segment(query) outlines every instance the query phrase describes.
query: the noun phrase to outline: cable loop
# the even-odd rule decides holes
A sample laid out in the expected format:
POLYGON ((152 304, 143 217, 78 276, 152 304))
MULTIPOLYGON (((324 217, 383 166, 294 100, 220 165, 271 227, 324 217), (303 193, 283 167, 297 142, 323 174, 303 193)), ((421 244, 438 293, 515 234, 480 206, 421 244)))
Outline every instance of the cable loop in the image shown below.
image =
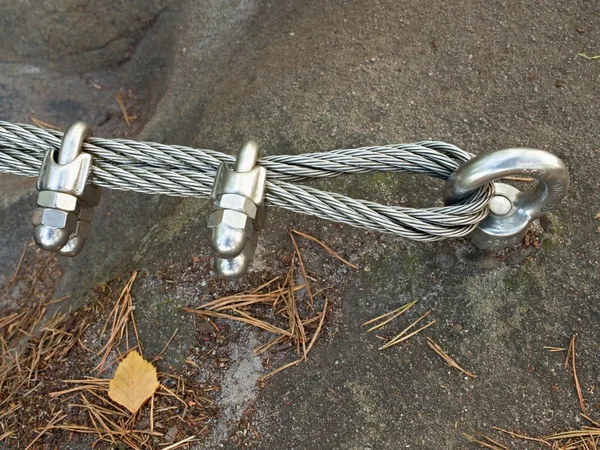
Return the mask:
MULTIPOLYGON (((488 214, 488 204, 494 194, 493 182, 483 185, 457 204, 419 209, 386 205, 319 190, 295 182, 329 178, 350 174, 363 174, 377 172, 416 173, 444 180, 474 156, 453 145, 437 141, 423 141, 416 143, 366 147, 296 155, 279 155, 267 156, 259 160, 257 164, 267 169, 266 200, 267 204, 333 221, 422 241, 435 241, 451 237, 460 237, 471 233, 488 214)), ((103 187, 152 194, 204 198, 209 197, 217 169, 222 162, 234 164, 234 157, 217 151, 121 139, 89 138, 84 144, 82 150, 93 155, 92 182, 103 187)), ((0 121, 0 172, 33 177, 38 176, 43 156, 47 150, 60 148, 63 133, 23 124, 16 124, 0 121)))

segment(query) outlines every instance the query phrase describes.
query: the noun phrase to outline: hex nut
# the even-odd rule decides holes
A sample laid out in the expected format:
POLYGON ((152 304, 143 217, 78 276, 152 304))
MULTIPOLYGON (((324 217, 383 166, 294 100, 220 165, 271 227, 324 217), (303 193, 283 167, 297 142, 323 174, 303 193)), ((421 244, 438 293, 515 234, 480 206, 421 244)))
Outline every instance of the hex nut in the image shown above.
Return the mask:
POLYGON ((75 214, 51 208, 36 208, 33 215, 32 222, 35 225, 43 225, 54 228, 63 228, 68 229, 70 234, 74 231, 77 225, 77 217, 75 214))
POLYGON ((76 197, 72 195, 54 191, 39 191, 37 203, 39 207, 44 207, 58 209, 69 212, 77 212, 80 206, 81 201, 76 197))
POLYGON ((255 219, 257 212, 257 206, 248 198, 242 195, 236 194, 222 194, 214 203, 215 209, 228 209, 244 213, 244 214, 253 219, 255 219))
POLYGON ((208 228, 214 228, 221 224, 224 224, 234 229, 242 230, 250 237, 252 236, 254 229, 253 219, 240 212, 226 209, 223 209, 212 212, 208 219, 208 228))

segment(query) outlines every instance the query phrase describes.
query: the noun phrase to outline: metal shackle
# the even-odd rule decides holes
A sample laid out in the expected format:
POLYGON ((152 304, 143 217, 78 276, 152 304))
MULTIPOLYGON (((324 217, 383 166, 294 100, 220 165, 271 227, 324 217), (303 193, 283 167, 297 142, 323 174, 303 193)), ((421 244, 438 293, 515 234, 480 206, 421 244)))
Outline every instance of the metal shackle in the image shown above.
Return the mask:
POLYGON ((531 177, 538 181, 537 187, 525 192, 505 183, 494 183, 496 193, 489 204, 490 211, 488 215, 470 235, 473 242, 477 247, 484 249, 501 249, 520 243, 530 222, 543 216, 553 209, 566 195, 569 185, 569 175, 567 167, 561 159, 547 151, 525 148, 511 148, 478 155, 458 168, 447 180, 444 189, 444 205, 452 205, 466 198, 478 188, 486 184, 505 177, 514 176, 531 177))
POLYGON ((42 162, 37 183, 38 195, 37 206, 33 215, 32 222, 35 227, 34 237, 37 244, 45 250, 56 251, 65 256, 75 256, 80 253, 91 231, 91 224, 94 213, 94 207, 98 205, 102 188, 87 183, 92 167, 92 158, 90 154, 80 152, 85 139, 92 136, 92 130, 85 122, 75 122, 66 131, 62 139, 61 148, 57 151, 53 149, 47 151, 42 162))

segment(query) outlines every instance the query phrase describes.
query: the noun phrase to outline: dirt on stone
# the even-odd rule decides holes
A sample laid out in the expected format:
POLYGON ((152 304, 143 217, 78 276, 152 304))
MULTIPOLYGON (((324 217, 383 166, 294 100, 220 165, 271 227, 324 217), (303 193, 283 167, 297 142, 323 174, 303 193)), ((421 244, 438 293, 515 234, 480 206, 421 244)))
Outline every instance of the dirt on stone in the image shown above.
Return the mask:
MULTIPOLYGON (((116 363, 135 342, 131 323, 127 332, 134 338, 112 352, 106 373, 99 375, 96 369, 107 334, 103 329, 108 313, 119 296, 124 281, 116 279, 97 285, 90 293, 85 308, 64 312, 57 308, 64 299, 52 299, 62 271, 56 255, 38 250, 29 244, 12 280, 1 290, 3 302, 10 300, 13 310, 4 304, 0 321, 0 342, 2 351, 0 365, 0 441, 4 441, 8 448, 85 448, 95 442, 95 448, 111 448, 111 443, 117 443, 127 436, 111 435, 108 426, 85 405, 94 405, 117 424, 125 423, 117 408, 111 410, 106 385, 98 386, 100 376, 107 381, 112 377, 116 363)), ((147 405, 135 418, 135 432, 129 446, 133 448, 159 448, 158 443, 165 443, 166 430, 177 424, 177 433, 171 432, 169 439, 193 436, 203 440, 210 432, 209 421, 216 415, 217 409, 210 395, 219 388, 197 382, 200 367, 191 365, 177 375, 167 370, 158 374, 162 389, 171 395, 158 393, 152 401, 152 419, 147 405), (153 430, 144 435, 151 422, 153 430)))
MULTIPOLYGON (((296 358, 312 348, 326 317, 328 303, 337 309, 340 300, 335 287, 322 284, 327 278, 301 266, 302 257, 299 249, 315 246, 309 242, 295 245, 295 254, 282 256, 283 267, 290 265, 285 277, 275 277, 270 273, 255 273, 242 283, 250 290, 240 293, 218 279, 211 283, 212 297, 247 299, 257 295, 274 300, 273 305, 259 303, 233 308, 234 317, 197 317, 196 335, 187 347, 185 362, 178 370, 162 361, 162 356, 177 334, 177 329, 158 354, 149 354, 138 334, 131 290, 135 283, 149 280, 175 286, 181 283, 197 283, 193 273, 180 267, 176 270, 154 274, 134 272, 96 285, 88 294, 84 307, 63 312, 59 307, 65 299, 52 299, 63 271, 56 256, 28 245, 11 281, 3 288, 2 296, 15 307, 3 309, 0 321, 0 341, 2 345, 2 363, 0 367, 0 439, 10 448, 86 448, 89 444, 101 449, 122 443, 133 449, 152 449, 186 439, 211 445, 226 441, 239 446, 253 446, 261 437, 253 426, 253 392, 265 384, 261 381, 289 365, 291 352, 296 358), (136 415, 127 414, 107 396, 107 388, 118 362, 134 348, 159 368, 160 389, 136 415), (304 325, 306 330, 299 334, 281 335, 273 340, 269 332, 230 320, 238 315, 259 317, 277 329, 304 325), (241 354, 243 348, 236 344, 240 339, 251 340, 255 353, 241 354), (303 322, 289 322, 290 317, 302 317, 303 322)), ((324 327, 324 334, 330 334, 334 330, 336 318, 333 314, 324 327)), ((201 297, 199 305, 192 301, 190 306, 210 305, 216 301, 201 297)), ((201 262, 192 258, 191 265, 201 262)))

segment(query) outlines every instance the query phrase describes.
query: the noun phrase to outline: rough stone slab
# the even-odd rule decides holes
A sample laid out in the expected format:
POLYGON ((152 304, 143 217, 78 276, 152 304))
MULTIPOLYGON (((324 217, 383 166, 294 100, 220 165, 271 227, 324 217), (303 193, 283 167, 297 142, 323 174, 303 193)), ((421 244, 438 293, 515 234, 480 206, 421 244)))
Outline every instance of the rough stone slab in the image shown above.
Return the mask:
MULTIPOLYGON (((119 137, 128 134, 147 140, 217 149, 232 153, 248 138, 256 138, 265 154, 297 153, 426 139, 446 140, 474 153, 521 145, 545 149, 563 158, 571 170, 572 186, 568 199, 542 226, 542 247, 495 254, 478 251, 463 239, 422 245, 272 209, 258 250, 254 274, 275 270, 277 258, 290 246, 286 232, 291 226, 321 238, 361 267, 358 272, 333 268, 325 271, 342 293, 343 303, 337 305, 339 331, 317 343, 308 362, 276 376, 264 389, 226 395, 229 411, 237 410, 229 400, 240 398, 239 409, 256 408, 253 428, 262 436, 257 448, 470 448, 462 432, 491 432, 492 425, 542 435, 581 425, 571 373, 562 369, 562 356, 543 351, 545 345, 566 346, 574 333, 578 333, 578 373, 592 417, 600 417, 598 388, 590 394, 590 386, 600 384, 598 351, 600 241, 594 216, 600 211, 598 130, 600 61, 588 61, 576 55, 584 49, 589 55, 600 53, 599 11, 594 2, 483 2, 422 0, 283 1, 229 1, 178 2, 168 7, 137 42, 128 61, 95 73, 58 75, 25 54, 18 62, 0 61, 0 112, 6 120, 29 121, 29 114, 64 128, 73 119, 90 119, 97 135, 119 137), (469 381, 447 367, 419 337, 385 353, 377 351, 378 339, 362 332, 360 323, 418 297, 413 318, 429 310, 438 323, 427 331, 457 361, 479 376, 469 381), (132 130, 123 126, 114 97, 121 89, 132 90, 140 101, 139 117, 132 130)), ((183 269, 193 257, 204 258, 210 254, 206 224, 209 202, 106 191, 96 214, 93 235, 80 258, 63 262, 66 270, 60 289, 81 303, 91 285, 136 268, 154 274, 183 269)), ((160 349, 177 326, 182 340, 165 355, 165 363, 180 364, 195 331, 180 315, 179 305, 196 304, 210 292, 215 274, 206 269, 172 291, 151 277, 136 287, 142 337, 150 351, 160 349), (163 323, 160 333, 154 328, 158 315, 163 323)), ((441 204, 441 183, 420 177, 381 175, 342 177, 314 185, 358 197, 411 206, 441 204)), ((30 235, 28 222, 35 200, 26 190, 0 202, 0 273, 7 279, 30 235)), ((231 342, 240 359, 249 354, 254 339, 231 342)), ((304 261, 318 275, 328 260, 315 254, 304 261)), ((235 416, 228 416, 233 424, 218 423, 217 430, 235 433, 235 416)), ((235 373, 223 377, 235 381, 235 373)))

